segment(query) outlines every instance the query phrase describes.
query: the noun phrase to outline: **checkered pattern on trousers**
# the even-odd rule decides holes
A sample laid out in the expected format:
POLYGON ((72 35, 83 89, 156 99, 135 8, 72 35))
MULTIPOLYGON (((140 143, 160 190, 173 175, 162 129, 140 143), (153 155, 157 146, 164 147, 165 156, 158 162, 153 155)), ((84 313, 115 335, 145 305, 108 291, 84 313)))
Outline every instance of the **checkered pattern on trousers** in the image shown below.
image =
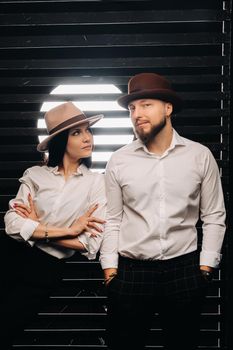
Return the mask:
POLYGON ((119 261, 118 274, 110 283, 108 288, 113 292, 116 291, 121 295, 134 295, 162 297, 175 297, 183 299, 199 295, 206 286, 207 283, 201 274, 199 266, 199 253, 195 251, 184 255, 167 260, 136 260, 119 256, 119 261))

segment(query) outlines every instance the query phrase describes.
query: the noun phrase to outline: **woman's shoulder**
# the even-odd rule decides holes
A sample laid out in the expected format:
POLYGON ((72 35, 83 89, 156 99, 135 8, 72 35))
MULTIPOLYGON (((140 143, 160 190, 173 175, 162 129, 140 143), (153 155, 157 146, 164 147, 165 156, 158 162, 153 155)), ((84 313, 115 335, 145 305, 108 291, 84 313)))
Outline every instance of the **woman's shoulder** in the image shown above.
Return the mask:
POLYGON ((37 165, 26 169, 23 174, 21 178, 18 180, 21 182, 28 181, 32 180, 30 181, 39 180, 37 179, 42 177, 40 176, 46 176, 44 175, 48 172, 48 168, 47 166, 43 166, 37 165))
POLYGON ((48 171, 48 167, 43 165, 39 166, 41 165, 36 165, 26 169, 23 175, 23 176, 28 175, 35 175, 46 172, 48 171))

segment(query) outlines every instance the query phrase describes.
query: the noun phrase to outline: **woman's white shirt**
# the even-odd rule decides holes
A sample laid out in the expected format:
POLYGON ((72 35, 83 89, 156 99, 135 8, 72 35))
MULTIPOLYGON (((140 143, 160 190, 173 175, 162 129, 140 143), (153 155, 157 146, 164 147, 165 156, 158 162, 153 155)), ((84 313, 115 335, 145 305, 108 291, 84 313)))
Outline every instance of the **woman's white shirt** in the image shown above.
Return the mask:
MULTIPOLYGON (((32 235, 39 223, 30 219, 23 218, 16 213, 14 207, 14 203, 23 203, 28 205, 28 194, 30 193, 32 197, 40 223, 60 227, 70 227, 74 221, 88 210, 91 205, 98 203, 99 205, 93 215, 98 218, 105 219, 106 203, 104 174, 94 173, 82 164, 78 168, 76 172, 66 180, 63 175, 59 172, 58 167, 36 166, 27 169, 19 180, 21 183, 17 196, 9 202, 9 209, 4 217, 6 228, 6 233, 20 241, 26 241, 31 245, 35 245, 45 252, 58 258, 67 258, 74 254, 74 250, 55 245, 52 242, 48 243, 41 241, 34 241, 30 239, 32 235)), ((95 237, 91 237, 90 232, 84 232, 76 238, 85 246, 87 252, 83 253, 88 259, 95 259, 102 240, 102 234, 100 233, 95 237)))

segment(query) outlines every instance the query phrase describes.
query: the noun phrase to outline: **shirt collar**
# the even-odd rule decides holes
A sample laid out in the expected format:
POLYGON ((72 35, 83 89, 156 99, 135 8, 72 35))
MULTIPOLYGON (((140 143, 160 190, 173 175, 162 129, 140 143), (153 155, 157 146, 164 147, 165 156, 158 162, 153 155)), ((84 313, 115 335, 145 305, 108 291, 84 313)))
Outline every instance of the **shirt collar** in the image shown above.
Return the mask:
MULTIPOLYGON (((87 173, 88 172, 88 168, 83 164, 82 164, 78 166, 77 167, 76 173, 75 171, 73 174, 74 175, 83 175, 87 173)), ((50 172, 55 174, 56 175, 60 175, 59 168, 58 166, 53 167, 49 167, 47 166, 48 171, 50 171, 50 172)))
MULTIPOLYGON (((183 139, 177 132, 173 127, 173 132, 172 139, 171 143, 169 147, 165 152, 166 153, 173 149, 177 146, 185 146, 185 143, 183 139)), ((143 149, 146 153, 150 153, 147 148, 140 139, 136 139, 134 142, 134 150, 136 151, 140 149, 143 149)))
POLYGON ((174 128, 173 130, 173 135, 171 143, 169 149, 170 150, 176 147, 177 146, 185 146, 185 143, 183 139, 174 128))

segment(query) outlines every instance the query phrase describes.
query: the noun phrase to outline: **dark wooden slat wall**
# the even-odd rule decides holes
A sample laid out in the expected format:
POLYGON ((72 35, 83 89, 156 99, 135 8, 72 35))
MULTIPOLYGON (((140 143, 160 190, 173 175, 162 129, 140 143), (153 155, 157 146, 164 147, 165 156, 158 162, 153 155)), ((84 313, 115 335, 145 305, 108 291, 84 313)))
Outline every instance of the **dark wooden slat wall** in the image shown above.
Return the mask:
MULTIPOLYGON (((35 164, 41 159, 36 149, 39 134, 45 134, 44 129, 37 129, 37 119, 42 117, 41 106, 43 102, 73 99, 73 95, 49 95, 53 88, 60 84, 114 83, 124 94, 127 90, 127 80, 135 73, 148 71, 163 74, 171 80, 174 87, 185 100, 185 108, 178 116, 174 116, 174 124, 177 130, 185 136, 203 143, 211 149, 218 163, 221 173, 227 208, 229 204, 229 148, 230 102, 231 12, 232 1, 213 0, 141 1, 45 1, 0 1, 0 202, 1 238, 4 231, 3 217, 9 200, 15 195, 18 187, 17 179, 27 167, 35 164)), ((15 346, 22 348, 47 347, 63 349, 72 346, 82 349, 86 348, 101 349, 106 347, 104 341, 106 306, 106 296, 102 284, 102 275, 98 260, 89 262, 77 254, 67 265, 62 287, 52 295, 49 302, 39 313, 38 317, 24 332, 15 346)), ((228 276, 229 270, 227 263, 232 260, 228 239, 226 238, 223 251, 224 257, 220 271, 216 273, 213 286, 208 295, 202 316, 201 335, 201 348, 207 350, 213 349, 230 350, 230 328, 226 320, 229 296, 228 276)), ((159 348, 161 332, 156 314, 147 348, 159 348)), ((95 129, 97 135, 127 134, 132 132, 131 128, 108 129, 95 129)), ((99 100, 116 99, 120 94, 92 96, 87 94, 74 100, 99 100)), ((122 118, 128 116, 126 111, 105 111, 105 116, 109 118, 122 118)), ((120 145, 98 145, 95 152, 116 150, 120 145)), ((106 166, 104 161, 94 162, 94 168, 106 166)), ((5 249, 5 241, 1 239, 1 249, 5 249)), ((94 112, 86 111, 88 115, 94 112)))

